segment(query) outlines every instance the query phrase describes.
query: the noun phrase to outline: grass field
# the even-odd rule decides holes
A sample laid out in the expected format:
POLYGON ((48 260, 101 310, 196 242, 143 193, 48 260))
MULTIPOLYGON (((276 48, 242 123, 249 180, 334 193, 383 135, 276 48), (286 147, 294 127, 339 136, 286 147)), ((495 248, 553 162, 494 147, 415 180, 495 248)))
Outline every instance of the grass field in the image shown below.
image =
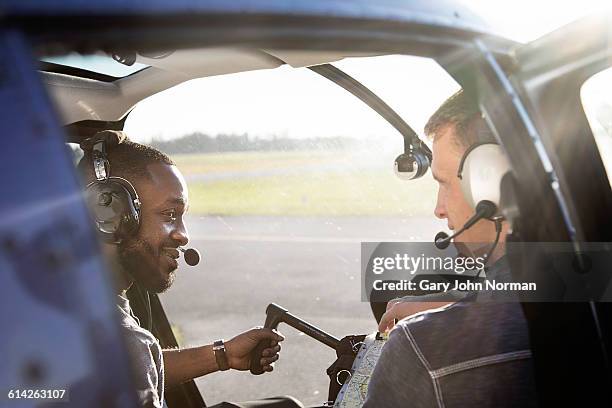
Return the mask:
POLYGON ((188 179, 190 194, 190 212, 196 214, 219 215, 378 215, 398 216, 431 215, 435 200, 436 184, 429 174, 417 181, 403 181, 394 176, 389 159, 380 165, 376 163, 366 163, 353 153, 310 152, 260 152, 184 155, 174 155, 173 159, 188 179), (209 180, 198 180, 197 175, 207 175, 209 180))

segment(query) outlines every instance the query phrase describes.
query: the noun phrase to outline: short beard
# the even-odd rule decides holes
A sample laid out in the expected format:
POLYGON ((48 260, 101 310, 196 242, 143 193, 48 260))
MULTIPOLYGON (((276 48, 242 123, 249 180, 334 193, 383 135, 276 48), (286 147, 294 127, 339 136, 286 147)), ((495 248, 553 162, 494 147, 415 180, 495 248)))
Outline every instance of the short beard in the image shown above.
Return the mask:
POLYGON ((161 293, 167 290, 173 283, 175 276, 174 270, 167 274, 161 270, 162 261, 159 252, 154 249, 148 242, 137 238, 132 238, 122 242, 118 248, 118 255, 119 263, 132 280, 138 284, 141 288, 153 293, 161 293))

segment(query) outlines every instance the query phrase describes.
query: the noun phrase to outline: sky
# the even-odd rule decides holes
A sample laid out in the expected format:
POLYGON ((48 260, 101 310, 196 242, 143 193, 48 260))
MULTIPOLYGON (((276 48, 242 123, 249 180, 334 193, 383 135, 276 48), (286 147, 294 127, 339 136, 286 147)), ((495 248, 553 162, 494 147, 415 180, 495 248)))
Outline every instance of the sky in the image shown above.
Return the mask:
POLYGON ((480 15, 493 27, 498 28, 501 33, 514 40, 521 42, 529 42, 568 23, 586 15, 612 8, 611 0, 462 0, 462 2, 474 10, 480 15))
MULTIPOLYGON (((132 139, 147 142, 153 138, 170 139, 197 131, 209 134, 248 134, 254 137, 268 138, 275 135, 299 138, 337 136, 345 136, 361 139, 375 139, 396 133, 383 119, 346 91, 307 69, 284 66, 275 69, 241 73, 192 80, 150 97, 139 103, 129 116, 125 128, 132 139)), ((363 83, 376 93, 405 119, 420 136, 427 119, 444 100, 458 89, 458 85, 433 60, 406 56, 385 56, 347 59, 334 64, 363 83)), ((464 1, 502 33, 517 41, 527 42, 585 15, 610 6, 608 0, 555 1, 540 0, 487 1, 477 0, 464 1)))

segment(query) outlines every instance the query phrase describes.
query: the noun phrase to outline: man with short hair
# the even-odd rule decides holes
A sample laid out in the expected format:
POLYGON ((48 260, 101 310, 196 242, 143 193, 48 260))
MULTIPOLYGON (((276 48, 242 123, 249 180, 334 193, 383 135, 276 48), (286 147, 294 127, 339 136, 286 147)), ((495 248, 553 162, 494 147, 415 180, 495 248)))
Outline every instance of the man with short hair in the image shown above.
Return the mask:
MULTIPOLYGON (((526 322, 519 303, 479 303, 464 300, 453 303, 431 305, 438 308, 412 315, 401 321, 392 330, 371 378, 364 408, 378 407, 519 407, 537 405, 530 347, 526 322)), ((457 173, 461 158, 470 146, 482 140, 481 129, 487 129, 478 107, 462 90, 443 103, 430 119, 425 128, 426 135, 433 139, 432 173, 439 186, 435 216, 447 220, 449 229, 454 230, 462 227, 475 212, 463 195, 457 173)), ((482 250, 475 245, 493 242, 496 234, 494 221, 481 220, 455 239, 455 244, 473 253, 482 250)), ((509 225, 503 222, 499 243, 488 260, 487 277, 509 275, 505 261, 505 236, 509 225)), ((404 317, 416 309, 425 309, 422 304, 416 306, 401 302, 394 302, 387 311, 385 322, 404 317)))
MULTIPOLYGON (((210 345, 186 349, 162 350, 157 339, 147 330, 141 327, 132 312, 125 292, 135 283, 149 292, 160 293, 168 289, 172 285, 178 265, 179 247, 187 245, 189 239, 184 217, 189 207, 188 190, 184 177, 170 158, 156 149, 129 141, 122 132, 104 131, 82 144, 85 153, 78 166, 86 184, 95 181, 93 159, 91 147, 97 140, 106 139, 106 157, 110 165, 110 176, 123 178, 133 185, 141 202, 138 228, 136 232, 122 234, 116 242, 102 244, 104 252, 113 272, 118 304, 126 340, 136 375, 136 386, 142 406, 161 407, 164 403, 164 388, 224 369, 248 370, 251 362, 250 354, 261 341, 270 341, 271 347, 264 349, 260 363, 266 373, 273 370, 273 362, 277 360, 282 336, 274 330, 261 328, 249 330, 224 343, 225 352, 221 354, 210 345)), ((285 398, 258 404, 257 406, 300 406, 285 398)), ((249 406, 240 404, 222 406, 249 406)))

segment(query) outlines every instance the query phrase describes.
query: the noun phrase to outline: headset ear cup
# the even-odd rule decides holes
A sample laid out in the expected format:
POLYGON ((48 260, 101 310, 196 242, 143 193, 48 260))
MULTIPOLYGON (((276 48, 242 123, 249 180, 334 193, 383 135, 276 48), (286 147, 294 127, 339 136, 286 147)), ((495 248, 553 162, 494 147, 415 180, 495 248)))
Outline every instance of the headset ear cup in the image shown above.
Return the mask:
POLYGON ((459 172, 460 181, 463 194, 468 203, 474 208, 481 201, 490 201, 498 208, 500 208, 500 187, 503 176, 511 169, 508 161, 500 146, 494 143, 482 143, 467 150, 461 162, 459 172))
POLYGON ((140 201, 137 192, 131 183, 123 178, 115 177, 110 177, 109 181, 116 183, 122 187, 125 193, 123 198, 125 205, 119 226, 118 237, 122 239, 136 234, 139 228, 140 222, 140 201))
POLYGON ((135 209, 131 199, 129 195, 122 200, 125 200, 126 205, 120 220, 118 229, 116 235, 119 241, 123 239, 133 235, 138 231, 139 225, 139 216, 135 209))
POLYGON ((104 181, 98 181, 90 183, 86 188, 86 200, 94 218, 96 227, 100 235, 105 242, 113 243, 117 243, 127 237, 136 233, 139 227, 140 219, 140 203, 137 195, 131 184, 126 180, 114 177, 112 177, 104 181))

